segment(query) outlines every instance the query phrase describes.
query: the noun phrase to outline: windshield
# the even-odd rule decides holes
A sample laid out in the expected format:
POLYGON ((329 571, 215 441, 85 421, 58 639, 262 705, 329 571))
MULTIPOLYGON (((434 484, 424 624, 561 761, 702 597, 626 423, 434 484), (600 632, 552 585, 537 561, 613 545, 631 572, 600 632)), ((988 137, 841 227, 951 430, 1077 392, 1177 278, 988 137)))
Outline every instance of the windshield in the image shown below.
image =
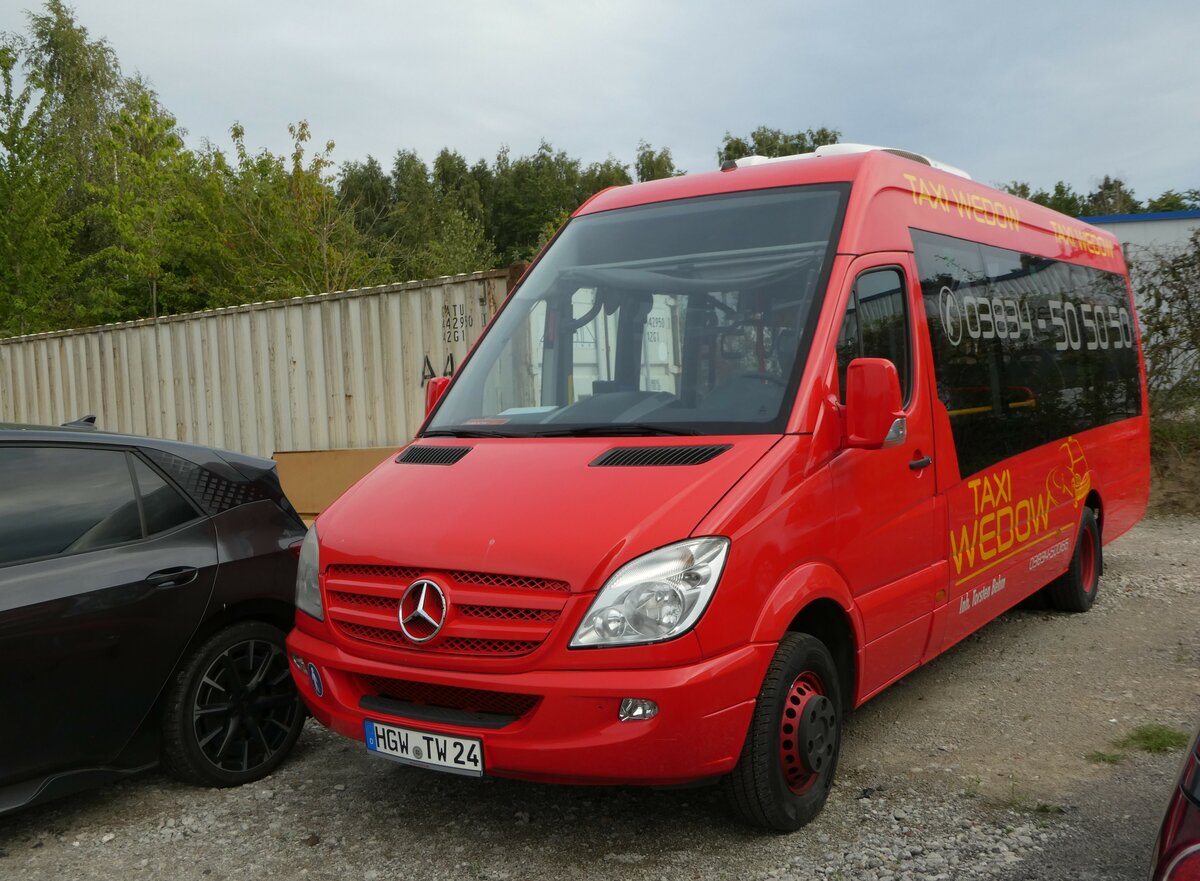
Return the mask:
POLYGON ((566 226, 497 318, 445 398, 425 433, 482 436, 765 433, 783 431, 817 311, 815 299, 824 279, 847 186, 825 185, 754 191, 665 202, 582 216, 566 226))

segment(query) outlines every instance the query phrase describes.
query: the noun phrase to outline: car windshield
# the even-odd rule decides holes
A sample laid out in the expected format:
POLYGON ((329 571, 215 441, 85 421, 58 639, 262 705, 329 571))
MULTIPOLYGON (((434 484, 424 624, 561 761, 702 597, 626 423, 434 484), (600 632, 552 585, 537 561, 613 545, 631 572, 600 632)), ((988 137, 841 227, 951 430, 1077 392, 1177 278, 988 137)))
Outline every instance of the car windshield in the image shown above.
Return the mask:
POLYGON ((819 305, 814 301, 827 271, 847 186, 826 185, 753 191, 664 202, 578 217, 562 231, 494 322, 440 406, 424 435, 482 436, 767 433, 783 431, 819 305))

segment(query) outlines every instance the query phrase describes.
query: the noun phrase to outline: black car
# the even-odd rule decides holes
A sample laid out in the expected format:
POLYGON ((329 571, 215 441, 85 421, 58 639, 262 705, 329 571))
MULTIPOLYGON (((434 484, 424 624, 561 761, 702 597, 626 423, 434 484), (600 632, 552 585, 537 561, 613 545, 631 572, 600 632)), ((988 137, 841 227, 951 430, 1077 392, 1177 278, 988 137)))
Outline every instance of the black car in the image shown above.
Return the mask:
POLYGON ((97 432, 86 427, 49 428, 0 424, 0 814, 164 763, 176 776, 202 785, 233 785, 257 779, 272 771, 295 744, 305 717, 289 673, 283 638, 292 621, 296 564, 305 526, 285 496, 270 460, 175 442, 97 432))

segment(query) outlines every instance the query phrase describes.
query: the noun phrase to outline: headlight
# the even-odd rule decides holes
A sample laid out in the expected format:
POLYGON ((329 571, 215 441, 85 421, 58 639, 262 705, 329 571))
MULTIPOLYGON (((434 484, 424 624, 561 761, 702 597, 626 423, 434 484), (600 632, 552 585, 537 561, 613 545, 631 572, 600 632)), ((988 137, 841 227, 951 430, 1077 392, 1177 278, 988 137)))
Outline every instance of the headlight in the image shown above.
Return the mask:
POLYGON ((315 525, 310 527, 302 543, 297 570, 296 595, 296 607, 319 620, 323 620, 323 608, 319 584, 319 555, 317 530, 315 525))
POLYGON ((688 631, 705 611, 720 577, 729 547, 729 539, 721 537, 711 537, 683 541, 651 552, 624 565, 610 578, 598 593, 571 642, 571 647, 613 646, 652 643, 672 639, 688 631))

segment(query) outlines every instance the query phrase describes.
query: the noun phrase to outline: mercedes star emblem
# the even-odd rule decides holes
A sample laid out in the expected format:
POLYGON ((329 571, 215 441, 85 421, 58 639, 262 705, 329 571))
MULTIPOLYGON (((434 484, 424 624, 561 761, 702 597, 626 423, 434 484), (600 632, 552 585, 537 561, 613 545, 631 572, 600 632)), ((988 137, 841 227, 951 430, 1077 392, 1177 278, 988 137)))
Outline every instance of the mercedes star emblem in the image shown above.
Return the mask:
POLYGON ((406 638, 416 644, 426 643, 437 635, 445 624, 448 608, 448 604, 440 587, 435 583, 427 579, 421 579, 412 583, 405 592, 401 600, 398 613, 400 628, 406 638))

